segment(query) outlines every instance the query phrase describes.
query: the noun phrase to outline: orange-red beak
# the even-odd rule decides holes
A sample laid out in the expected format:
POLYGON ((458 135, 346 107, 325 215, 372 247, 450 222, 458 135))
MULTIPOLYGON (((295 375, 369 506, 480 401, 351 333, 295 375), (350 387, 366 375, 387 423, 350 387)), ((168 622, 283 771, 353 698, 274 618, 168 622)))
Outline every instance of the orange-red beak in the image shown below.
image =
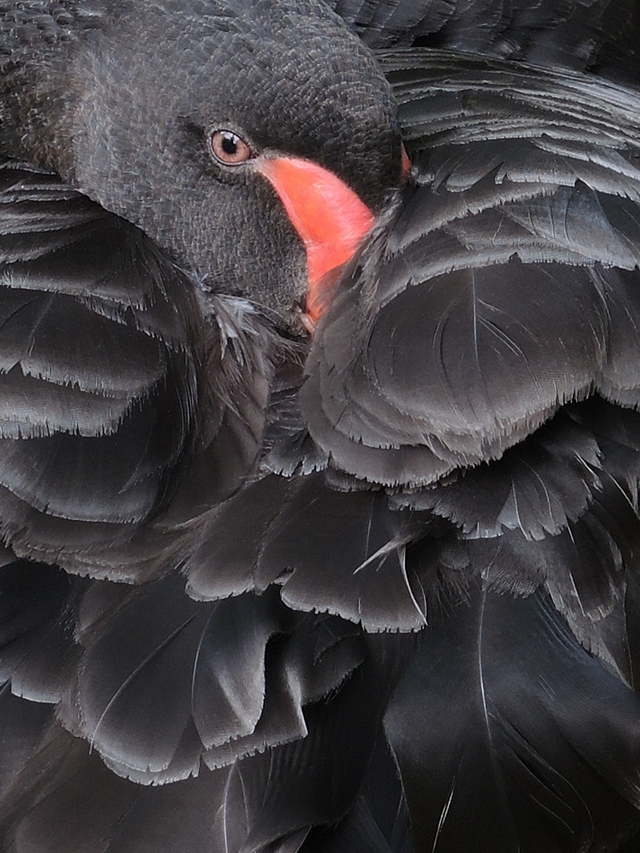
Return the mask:
POLYGON ((412 164, 408 154, 404 145, 401 145, 401 179, 403 183, 406 183, 409 179, 411 175, 412 164))
POLYGON ((272 184, 283 203, 289 217, 306 248, 309 283, 306 304, 305 326, 311 331, 330 303, 335 278, 326 274, 351 258, 375 222, 375 215, 346 184, 330 171, 302 158, 281 157, 261 160, 256 167, 272 184))

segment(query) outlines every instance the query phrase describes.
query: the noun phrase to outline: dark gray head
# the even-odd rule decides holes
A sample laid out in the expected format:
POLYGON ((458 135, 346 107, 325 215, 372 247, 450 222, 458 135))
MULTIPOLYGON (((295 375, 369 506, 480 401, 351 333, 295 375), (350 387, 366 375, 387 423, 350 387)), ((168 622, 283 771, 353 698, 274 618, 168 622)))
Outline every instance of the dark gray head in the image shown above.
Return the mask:
POLYGON ((222 165, 212 156, 210 138, 215 129, 231 129, 246 141, 255 155, 292 155, 310 160, 335 173, 377 214, 401 176, 401 147, 390 90, 370 54, 331 11, 314 0, 170 0, 65 4, 68 24, 54 22, 62 4, 41 1, 53 22, 45 38, 38 29, 27 38, 4 24, 4 41, 19 38, 4 97, 5 153, 57 170, 63 178, 108 209, 137 224, 209 288, 247 296, 286 313, 306 287, 306 259, 301 242, 272 186, 248 163, 233 167, 222 165))

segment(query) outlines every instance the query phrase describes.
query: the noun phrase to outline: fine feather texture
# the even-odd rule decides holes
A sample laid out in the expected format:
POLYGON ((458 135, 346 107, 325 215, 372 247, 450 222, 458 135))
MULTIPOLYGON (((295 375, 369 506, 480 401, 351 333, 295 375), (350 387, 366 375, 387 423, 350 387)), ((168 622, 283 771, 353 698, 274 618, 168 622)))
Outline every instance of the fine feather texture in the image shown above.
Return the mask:
POLYGON ((141 232, 61 184, 57 177, 8 161, 3 165, 1 318, 0 384, 5 415, 0 412, 0 475, 3 531, 17 553, 48 559, 80 573, 114 577, 143 576, 153 570, 155 552, 164 564, 171 538, 137 529, 170 503, 174 522, 191 518, 234 489, 254 463, 262 431, 273 349, 268 329, 258 327, 251 317, 236 319, 234 303, 212 298, 201 306, 183 274, 159 254, 141 232), (108 554, 103 545, 125 544, 127 549, 108 554), (237 325, 246 330, 246 343, 239 345, 237 325), (210 375, 195 365, 216 364, 210 375), (188 504, 179 488, 187 480, 188 504), (213 318, 203 325, 202 312, 213 318), (131 546, 141 536, 140 547, 131 546))
MULTIPOLYGON (((308 729, 304 738, 213 771, 202 768, 198 777, 159 787, 140 786, 114 775, 80 739, 74 739, 45 720, 39 721, 44 732, 36 750, 26 739, 14 787, 3 799, 3 828, 19 818, 9 850, 18 851, 69 849, 86 850, 102 844, 107 851, 147 850, 157 843, 167 850, 180 850, 186 839, 196 853, 213 849, 249 853, 298 850, 309 834, 310 825, 326 827, 313 835, 324 850, 331 841, 334 827, 353 803, 380 730, 380 719, 388 697, 389 679, 406 653, 394 638, 390 642, 370 644, 367 663, 327 700, 310 705, 305 713, 308 729), (364 721, 359 710, 364 700, 370 712, 364 721), (26 814, 22 815, 26 802, 31 804, 26 814), (86 823, 86 814, 92 814, 91 824, 86 823)), ((389 774, 388 753, 382 765, 389 774)))
POLYGON ((537 71, 528 76, 513 65, 449 57, 429 74, 430 51, 389 55, 387 66, 398 96, 408 144, 420 153, 415 176, 419 185, 408 194, 391 234, 374 237, 319 329, 307 366, 309 379, 299 394, 311 435, 336 466, 353 475, 390 486, 427 486, 457 469, 501 457, 506 449, 536 429, 565 403, 584 398, 594 386, 611 401, 634 404, 636 293, 629 276, 638 262, 636 141, 632 96, 621 88, 537 71), (535 150, 552 152, 555 165, 552 175, 535 150), (490 146, 486 141, 486 114, 493 117, 490 146), (570 142, 555 143, 556 134, 570 142))
POLYGON ((179 0, 103 3, 99 0, 0 0, 0 850, 11 853, 350 853, 636 853, 640 827, 640 582, 638 578, 640 433, 638 265, 640 261, 640 115, 636 47, 640 23, 637 0, 500 1, 490 0, 179 0), (308 259, 289 215, 263 174, 265 162, 290 157, 307 160, 358 196, 376 222, 358 253, 328 277, 335 289, 312 333, 304 325, 308 259), (211 150, 211 134, 223 130, 231 158, 235 134, 247 145, 248 159, 228 164, 211 150))
POLYGON ((220 508, 202 531, 202 545, 187 560, 185 567, 189 580, 187 590, 195 598, 212 599, 252 589, 263 590, 276 581, 283 584, 282 597, 285 603, 296 609, 335 613, 361 623, 372 631, 393 629, 412 630, 425 624, 425 595, 420 564, 407 563, 407 545, 424 534, 424 519, 408 513, 390 511, 384 496, 374 493, 338 494, 327 488, 320 474, 306 478, 294 490, 278 478, 268 477, 245 489, 220 508), (238 547, 239 525, 250 524, 251 535, 238 547))
POLYGON ((558 2, 554 0, 538 0, 534 4, 521 0, 505 3, 495 3, 484 0, 345 0, 332 0, 331 5, 371 48, 422 46, 441 48, 582 71, 593 69, 601 75, 638 83, 638 71, 634 38, 639 24, 639 12, 635 0, 625 0, 613 3, 608 0, 586 0, 582 2, 558 2))
POLYGON ((549 601, 539 594, 515 600, 476 588, 467 603, 461 603, 439 624, 435 621, 397 691, 386 715, 386 731, 397 759, 409 801, 418 849, 466 850, 475 845, 495 851, 589 849, 605 849, 621 840, 637 823, 638 776, 637 771, 638 697, 599 665, 579 645, 549 601), (431 740, 435 728, 447 742, 431 740), (442 727, 442 714, 449 722, 442 727))
POLYGON ((156 582, 138 591, 130 590, 114 609, 112 585, 92 587, 79 611, 99 615, 96 625, 83 626, 79 639, 84 651, 59 714, 69 728, 85 737, 117 772, 139 782, 158 784, 197 774, 201 752, 204 762, 213 768, 233 763, 237 757, 306 736, 307 728, 302 708, 336 690, 364 659, 362 640, 354 626, 326 617, 296 617, 284 608, 274 591, 262 597, 241 596, 207 606, 185 597, 180 577, 156 582), (114 614, 105 619, 109 607, 114 614))

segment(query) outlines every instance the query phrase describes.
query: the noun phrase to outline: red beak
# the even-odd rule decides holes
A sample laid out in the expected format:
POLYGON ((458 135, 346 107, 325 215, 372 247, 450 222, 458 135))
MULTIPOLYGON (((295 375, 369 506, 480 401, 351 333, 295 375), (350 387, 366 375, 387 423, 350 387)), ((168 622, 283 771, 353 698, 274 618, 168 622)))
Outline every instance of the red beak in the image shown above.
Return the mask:
POLYGON ((281 157, 260 160, 256 167, 272 184, 282 201, 289 217, 306 248, 309 283, 306 304, 305 325, 311 332, 330 302, 336 278, 326 274, 351 258, 375 222, 375 215, 346 184, 330 171, 302 158, 281 157))

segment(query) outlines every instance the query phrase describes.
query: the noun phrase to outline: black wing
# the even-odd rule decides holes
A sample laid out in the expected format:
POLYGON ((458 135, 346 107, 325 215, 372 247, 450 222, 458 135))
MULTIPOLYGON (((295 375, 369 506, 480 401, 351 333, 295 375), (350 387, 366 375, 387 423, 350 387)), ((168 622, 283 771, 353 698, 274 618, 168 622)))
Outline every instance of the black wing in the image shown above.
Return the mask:
POLYGON ((538 0, 534 3, 518 0, 505 3, 461 0, 335 0, 329 3, 371 49, 422 46, 522 61, 541 66, 560 67, 578 71, 588 70, 615 79, 637 84, 640 73, 637 56, 636 39, 640 23, 640 8, 635 0, 590 0, 586 3, 575 0, 538 0))
MULTIPOLYGON (((267 359, 246 365, 252 376, 236 409, 219 391, 224 367, 208 379, 206 364, 225 362, 225 318, 197 299, 193 286, 137 229, 61 184, 57 178, 8 161, 1 167, 0 220, 1 305, 0 382, 4 409, 0 413, 0 469, 2 534, 17 555, 58 563, 72 572, 129 580, 150 573, 154 548, 163 560, 171 537, 149 531, 198 514, 232 491, 251 468, 259 446, 267 359), (180 493, 188 479, 188 500, 180 493), (195 474, 206 466, 207 478, 195 474)), ((244 379, 226 377, 226 396, 244 379)))

